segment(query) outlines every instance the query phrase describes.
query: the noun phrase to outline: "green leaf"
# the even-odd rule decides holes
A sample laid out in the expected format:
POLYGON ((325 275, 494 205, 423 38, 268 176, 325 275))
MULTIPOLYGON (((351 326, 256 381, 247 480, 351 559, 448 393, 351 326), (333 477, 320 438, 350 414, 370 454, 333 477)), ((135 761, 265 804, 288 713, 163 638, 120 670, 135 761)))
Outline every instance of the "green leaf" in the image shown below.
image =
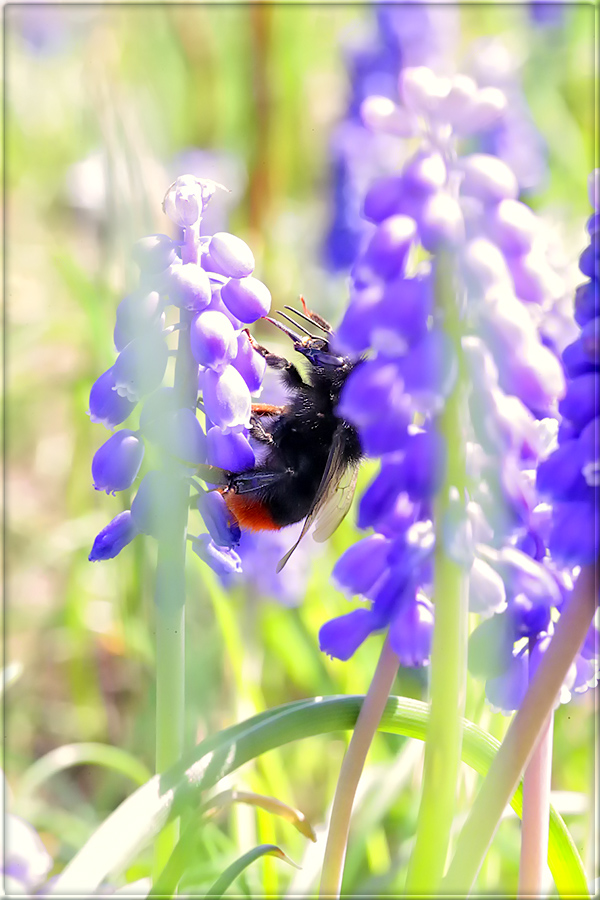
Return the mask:
POLYGON ((234 880, 251 864, 257 859, 266 855, 274 855, 285 861, 296 868, 301 868, 294 863, 286 855, 277 845, 269 844, 263 844, 249 850, 230 865, 221 875, 208 891, 206 897, 221 897, 234 880))
MULTIPOLYGON (((363 700, 362 696, 333 696, 294 702, 259 714, 201 742, 178 763, 163 774, 155 776, 123 802, 102 824, 61 873, 52 887, 52 894, 93 891, 104 879, 122 870, 142 847, 175 815, 179 815, 190 801, 198 803, 199 793, 215 785, 222 778, 261 754, 295 740, 353 728, 363 700)), ((575 845, 561 817, 551 808, 548 862, 559 894, 589 896, 584 869, 575 845)), ((428 706, 418 701, 390 696, 380 724, 380 730, 425 740, 428 720, 428 706)), ((500 745, 498 741, 465 719, 462 760, 481 774, 486 773, 500 745)), ((510 803, 519 816, 522 810, 522 789, 520 785, 510 803)))
POLYGON ((100 743, 88 742, 90 743, 69 744, 59 747, 35 761, 26 771, 22 777, 19 788, 20 800, 30 800, 43 784, 56 775, 72 767, 80 765, 97 765, 117 772, 129 778, 137 784, 142 785, 152 777, 147 767, 127 752, 117 747, 100 743))

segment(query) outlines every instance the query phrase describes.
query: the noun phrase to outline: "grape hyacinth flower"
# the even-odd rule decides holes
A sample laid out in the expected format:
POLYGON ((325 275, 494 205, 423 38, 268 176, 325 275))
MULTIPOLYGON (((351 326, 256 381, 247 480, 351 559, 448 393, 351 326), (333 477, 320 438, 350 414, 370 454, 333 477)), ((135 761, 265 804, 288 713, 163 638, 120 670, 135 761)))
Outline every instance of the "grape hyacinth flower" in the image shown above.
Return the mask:
MULTIPOLYGON (((518 709, 527 693, 529 681, 553 643, 556 624, 573 587, 574 572, 559 566, 547 550, 548 514, 535 492, 535 469, 548 453, 567 399, 564 365, 544 340, 541 320, 564 294, 564 284, 551 267, 544 243, 544 231, 532 211, 519 199, 519 181, 510 166, 496 156, 479 152, 461 153, 464 139, 471 149, 480 133, 501 123, 508 107, 503 91, 463 75, 440 77, 423 65, 400 72, 398 104, 383 96, 366 97, 360 108, 364 123, 379 132, 397 134, 400 122, 407 136, 420 139, 418 148, 396 173, 375 180, 364 197, 363 212, 373 227, 352 267, 349 305, 335 336, 337 352, 364 357, 345 382, 338 413, 357 427, 366 454, 381 458, 381 469, 360 500, 358 524, 375 532, 344 553, 333 573, 341 588, 368 604, 323 625, 319 635, 322 651, 344 661, 375 631, 388 632, 365 703, 373 709, 357 725, 346 759, 353 757, 338 783, 323 871, 322 894, 338 889, 349 804, 372 732, 371 722, 381 715, 398 666, 432 663, 431 704, 423 790, 416 840, 406 883, 406 893, 428 893, 441 882, 447 853, 459 768, 469 610, 483 619, 471 638, 470 668, 485 679, 489 702, 506 711, 518 709)), ((585 690, 597 680, 589 655, 559 670, 564 677, 560 700, 567 700, 571 689, 585 690)), ((598 257, 587 253, 581 270, 590 275, 598 257)))
MULTIPOLYGON (((118 514, 97 536, 89 560, 112 559, 140 532, 162 539, 170 525, 161 512, 177 485, 190 480, 196 466, 208 463, 236 472, 253 464, 254 454, 248 438, 252 393, 260 390, 266 361, 253 348, 244 327, 269 312, 271 298, 267 287, 254 276, 255 259, 248 245, 237 236, 224 232, 200 236, 202 216, 219 185, 190 175, 179 177, 168 190, 162 205, 167 216, 184 233, 182 242, 160 234, 139 240, 133 253, 140 270, 139 287, 118 304, 114 338, 118 356, 115 362, 93 385, 90 395, 89 417, 111 430, 124 423, 140 406, 139 427, 118 429, 97 451, 91 466, 95 488, 111 494, 132 488, 143 463, 147 441, 154 445, 163 466, 145 473, 129 510, 118 514), (176 358, 175 381, 171 387, 164 384, 170 355, 176 358), (169 335, 179 332, 179 350, 169 350, 169 335), (165 325, 173 307, 179 310, 179 324, 165 325), (199 405, 206 415, 206 432, 197 417, 199 405)), ((204 519, 209 534, 190 538, 193 551, 218 573, 240 572, 240 559, 234 549, 241 535, 221 496, 207 492, 196 483, 198 494, 194 506, 204 519)))
MULTIPOLYGON (((560 609, 566 589, 562 573, 548 560, 543 539, 544 517, 535 493, 533 473, 553 435, 566 382, 559 359, 541 340, 539 312, 552 305, 563 287, 544 256, 540 225, 531 210, 518 200, 517 177, 503 161, 485 154, 456 155, 456 142, 502 120, 506 100, 497 88, 480 88, 466 75, 442 80, 423 66, 403 71, 400 81, 403 105, 388 109, 389 122, 410 113, 423 143, 397 175, 376 180, 366 194, 363 211, 376 228, 353 266, 350 303, 336 335, 341 352, 372 354, 349 378, 340 403, 340 413, 358 427, 367 454, 381 457, 381 470, 360 500, 358 526, 374 528, 375 534, 349 549, 336 566, 333 579, 351 595, 364 598, 370 605, 324 625, 320 634, 321 648, 331 655, 346 660, 371 632, 389 628, 391 646, 403 657, 423 665, 430 658, 423 634, 432 631, 433 613, 422 601, 432 596, 435 544, 441 540, 444 552, 469 572, 471 610, 484 616, 510 617, 514 628, 501 643, 505 669, 523 636, 545 635, 551 627, 551 611, 560 609), (452 496, 436 535, 433 530, 433 502, 440 489, 448 463, 446 445, 436 426, 461 370, 467 379, 470 425, 465 462, 464 498, 452 496), (454 254, 458 311, 455 318, 434 309, 435 280, 442 252, 454 254), (415 621, 414 653, 406 652, 410 621, 415 621), (431 259, 413 263, 418 245, 431 259), (420 602, 422 615, 410 619, 420 602)), ((387 121, 372 112, 383 107, 379 98, 367 98, 361 108, 366 121, 385 131, 387 121)))
POLYGON ((442 7, 422 3, 398 4, 385 2, 375 5, 375 30, 365 40, 363 27, 358 40, 349 39, 346 49, 346 64, 349 76, 350 96, 345 118, 335 130, 331 144, 332 218, 325 241, 324 256, 326 265, 334 271, 347 270, 355 260, 362 242, 370 227, 361 214, 361 201, 370 182, 376 175, 392 174, 394 161, 404 152, 399 138, 405 133, 399 122, 396 134, 375 134, 366 126, 361 117, 361 105, 366 96, 377 95, 391 101, 395 95, 398 74, 402 67, 429 63, 435 59, 438 63, 448 56, 457 39, 458 11, 450 5, 442 7))

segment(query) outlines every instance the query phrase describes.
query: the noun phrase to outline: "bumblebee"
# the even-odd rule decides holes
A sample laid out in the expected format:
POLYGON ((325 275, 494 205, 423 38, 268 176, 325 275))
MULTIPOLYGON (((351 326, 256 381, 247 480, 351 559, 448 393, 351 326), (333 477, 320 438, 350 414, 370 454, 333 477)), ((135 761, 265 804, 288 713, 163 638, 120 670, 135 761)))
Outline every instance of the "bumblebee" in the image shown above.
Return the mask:
MULTIPOLYGON (((250 435, 264 450, 259 463, 243 472, 227 472, 214 467, 202 467, 220 474, 217 483, 229 510, 241 527, 251 530, 277 530, 304 519, 304 524, 299 538, 278 564, 277 571, 281 570, 311 526, 315 523, 314 540, 324 541, 333 533, 349 510, 354 493, 359 465, 363 454, 358 434, 354 426, 337 415, 336 410, 342 389, 349 375, 359 363, 330 350, 332 328, 324 318, 309 310, 302 298, 302 312, 291 307, 284 307, 300 321, 295 321, 284 312, 279 313, 292 327, 269 317, 264 318, 291 338, 295 351, 305 356, 310 365, 305 380, 294 363, 272 353, 249 336, 253 348, 263 356, 268 367, 278 371, 289 396, 289 402, 282 406, 256 403, 252 405, 250 435), (305 324, 324 335, 315 335, 305 324)), ((215 474, 208 474, 205 479, 215 483, 215 474)))

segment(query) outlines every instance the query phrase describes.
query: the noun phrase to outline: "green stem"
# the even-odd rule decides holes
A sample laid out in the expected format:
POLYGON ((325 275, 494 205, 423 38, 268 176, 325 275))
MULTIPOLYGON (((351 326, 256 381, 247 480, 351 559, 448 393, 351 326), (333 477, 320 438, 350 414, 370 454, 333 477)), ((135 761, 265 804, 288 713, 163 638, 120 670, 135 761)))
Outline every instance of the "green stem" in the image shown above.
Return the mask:
POLYGON ((587 566, 582 569, 572 594, 556 626, 555 633, 541 661, 524 699, 489 770, 458 839, 455 852, 442 886, 445 893, 457 893, 465 896, 471 889, 496 830, 501 816, 517 785, 521 774, 536 745, 545 723, 552 710, 561 686, 592 622, 597 604, 596 566, 587 566))
MULTIPOLYGON (((164 771, 182 756, 184 744, 185 682, 185 563, 189 494, 189 483, 182 478, 175 484, 168 509, 163 512, 169 519, 169 527, 163 529, 166 536, 159 542, 155 592, 156 664, 156 719, 155 724, 156 772, 164 771)), ((197 394, 197 366, 191 354, 189 335, 190 313, 181 311, 180 325, 174 381, 175 389, 179 392, 182 404, 194 410, 197 394)), ((156 838, 153 870, 154 878, 158 877, 174 849, 179 837, 179 822, 171 822, 156 838)))
POLYGON ((353 803, 356 791, 373 738, 379 726, 398 668, 398 659, 386 638, 376 669, 363 705, 359 714, 350 743, 342 764, 334 798, 325 852, 319 897, 339 897, 340 893, 353 803))
MULTIPOLYGON (((443 874, 454 814, 462 744, 462 724, 466 695, 466 669, 468 626, 468 574, 446 554, 443 542, 442 527, 453 494, 462 500, 466 481, 464 451, 464 377, 460 363, 456 386, 447 400, 439 422, 439 427, 447 448, 447 474, 436 503, 436 546, 434 583, 435 619, 431 657, 431 710, 425 754, 423 786, 415 843, 408 870, 406 888, 408 894, 428 893, 435 894, 443 874)), ((438 307, 443 313, 446 332, 452 340, 457 359, 461 361, 460 324, 457 310, 453 261, 449 255, 440 255, 436 271, 436 294, 438 307)))

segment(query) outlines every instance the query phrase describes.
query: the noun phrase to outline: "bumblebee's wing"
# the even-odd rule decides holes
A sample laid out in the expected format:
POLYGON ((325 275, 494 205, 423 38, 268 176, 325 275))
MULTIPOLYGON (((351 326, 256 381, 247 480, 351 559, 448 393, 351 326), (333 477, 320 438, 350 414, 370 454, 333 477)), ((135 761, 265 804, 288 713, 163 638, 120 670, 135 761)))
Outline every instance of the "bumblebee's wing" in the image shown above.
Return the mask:
MULTIPOLYGON (((333 438, 331 449, 319 487, 316 493, 314 503, 307 516, 298 539, 278 564, 276 571, 281 571, 311 526, 329 504, 335 498, 341 479, 345 472, 347 465, 344 461, 343 455, 344 443, 344 425, 337 428, 333 438)), ((333 532, 348 510, 352 499, 353 491, 356 480, 356 473, 353 466, 352 488, 348 501, 341 502, 340 497, 336 500, 339 510, 343 509, 342 514, 338 516, 336 525, 326 535, 324 528, 321 540, 325 540, 327 536, 333 532)), ((322 531, 320 525, 318 531, 322 531)))
POLYGON ((332 483, 330 492, 322 507, 318 511, 316 527, 312 538, 318 542, 323 542, 331 536, 348 513, 354 496, 358 474, 358 465, 351 465, 346 471, 338 484, 332 483))

